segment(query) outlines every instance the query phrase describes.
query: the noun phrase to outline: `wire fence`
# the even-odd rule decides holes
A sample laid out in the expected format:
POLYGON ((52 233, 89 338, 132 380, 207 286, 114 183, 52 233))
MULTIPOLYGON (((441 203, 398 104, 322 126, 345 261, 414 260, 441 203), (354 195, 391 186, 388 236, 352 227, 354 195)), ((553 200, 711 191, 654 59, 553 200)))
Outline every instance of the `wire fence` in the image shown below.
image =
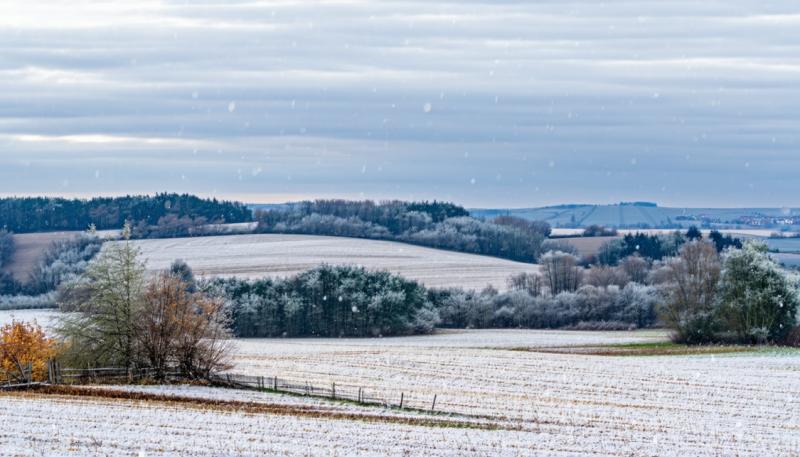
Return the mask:
POLYGON ((255 376, 229 373, 212 375, 209 380, 214 383, 241 389, 269 391, 359 403, 360 404, 377 405, 407 409, 435 411, 437 398, 436 394, 427 397, 403 391, 390 392, 366 388, 353 384, 344 384, 333 382, 329 384, 321 384, 317 381, 312 382, 307 380, 293 379, 278 377, 255 376))
MULTIPOLYGON (((424 396, 402 391, 390 392, 383 390, 365 388, 354 384, 342 384, 334 382, 323 384, 317 381, 279 377, 256 376, 232 373, 218 373, 205 376, 205 380, 215 385, 238 389, 275 392, 352 402, 365 405, 375 405, 435 412, 437 395, 424 396)), ((0 384, 0 390, 15 390, 50 384, 55 385, 61 384, 72 385, 107 383, 135 383, 144 380, 160 380, 168 382, 178 382, 196 379, 175 368, 164 371, 151 368, 98 367, 94 368, 64 368, 56 361, 49 361, 47 373, 47 382, 34 382, 31 376, 21 382, 0 384)))

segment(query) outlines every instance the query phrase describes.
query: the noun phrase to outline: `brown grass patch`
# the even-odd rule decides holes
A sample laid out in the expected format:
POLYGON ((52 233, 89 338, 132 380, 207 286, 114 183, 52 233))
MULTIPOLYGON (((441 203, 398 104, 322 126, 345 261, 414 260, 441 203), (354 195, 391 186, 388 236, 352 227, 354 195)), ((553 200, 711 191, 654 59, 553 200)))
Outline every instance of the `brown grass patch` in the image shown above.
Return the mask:
POLYGON ((462 421, 432 416, 428 417, 376 414, 343 411, 332 407, 281 404, 211 399, 165 394, 144 392, 134 392, 104 388, 57 385, 44 385, 26 392, 13 392, 5 395, 29 396, 44 395, 91 398, 126 401, 135 401, 207 410, 253 414, 265 414, 335 420, 346 420, 373 423, 389 423, 403 425, 442 428, 462 428, 486 430, 519 430, 518 426, 493 422, 469 421, 462 421))
POLYGON ((675 345, 670 343, 665 344, 620 345, 616 346, 582 346, 535 348, 515 348, 514 350, 529 352, 560 354, 603 356, 675 356, 729 354, 738 353, 757 352, 760 348, 747 346, 695 346, 675 345))

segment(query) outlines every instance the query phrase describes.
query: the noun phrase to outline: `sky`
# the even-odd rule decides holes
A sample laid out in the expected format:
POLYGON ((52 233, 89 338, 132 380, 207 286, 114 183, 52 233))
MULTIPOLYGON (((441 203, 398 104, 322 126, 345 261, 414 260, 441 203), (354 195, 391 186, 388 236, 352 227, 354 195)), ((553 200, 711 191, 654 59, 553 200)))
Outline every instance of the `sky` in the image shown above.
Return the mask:
POLYGON ((655 1, 487 0, 195 1, 58 1, 0 0, 0 195, 41 195, 86 196, 177 191, 264 204, 312 198, 446 199, 471 207, 533 207, 563 203, 605 203, 640 200, 681 207, 800 207, 800 3, 794 0, 655 1))

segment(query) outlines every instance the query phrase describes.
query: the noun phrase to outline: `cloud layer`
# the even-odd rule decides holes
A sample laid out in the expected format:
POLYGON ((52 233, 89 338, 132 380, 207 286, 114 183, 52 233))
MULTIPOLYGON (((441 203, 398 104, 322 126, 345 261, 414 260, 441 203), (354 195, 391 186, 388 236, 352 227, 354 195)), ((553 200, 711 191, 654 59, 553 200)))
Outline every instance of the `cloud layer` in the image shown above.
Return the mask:
POLYGON ((0 3, 0 193, 77 195, 174 190, 260 201, 326 196, 385 198, 449 198, 471 206, 531 206, 568 201, 597 202, 642 199, 687 206, 800 206, 798 132, 800 92, 800 6, 791 1, 730 0, 724 1, 470 1, 446 2, 385 0, 208 2, 27 2, 13 0, 0 3))

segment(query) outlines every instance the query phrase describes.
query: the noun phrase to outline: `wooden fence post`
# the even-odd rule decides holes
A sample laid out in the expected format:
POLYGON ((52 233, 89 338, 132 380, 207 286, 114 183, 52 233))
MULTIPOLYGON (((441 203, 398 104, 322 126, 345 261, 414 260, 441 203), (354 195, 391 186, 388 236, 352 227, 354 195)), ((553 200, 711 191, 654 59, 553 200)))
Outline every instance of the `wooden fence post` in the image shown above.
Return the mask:
POLYGON ((401 392, 401 397, 399 407, 401 409, 403 408, 404 398, 404 393, 401 392))
POLYGON ((431 412, 434 412, 437 398, 437 394, 435 394, 433 400, 431 408, 431 412))
POLYGON ((273 379, 273 390, 278 391, 278 379, 276 375, 273 379))
POLYGON ((334 381, 332 384, 332 399, 336 400, 336 385, 334 381))
POLYGON ((358 392, 358 401, 359 403, 363 403, 362 398, 362 389, 363 388, 359 387, 358 392))

